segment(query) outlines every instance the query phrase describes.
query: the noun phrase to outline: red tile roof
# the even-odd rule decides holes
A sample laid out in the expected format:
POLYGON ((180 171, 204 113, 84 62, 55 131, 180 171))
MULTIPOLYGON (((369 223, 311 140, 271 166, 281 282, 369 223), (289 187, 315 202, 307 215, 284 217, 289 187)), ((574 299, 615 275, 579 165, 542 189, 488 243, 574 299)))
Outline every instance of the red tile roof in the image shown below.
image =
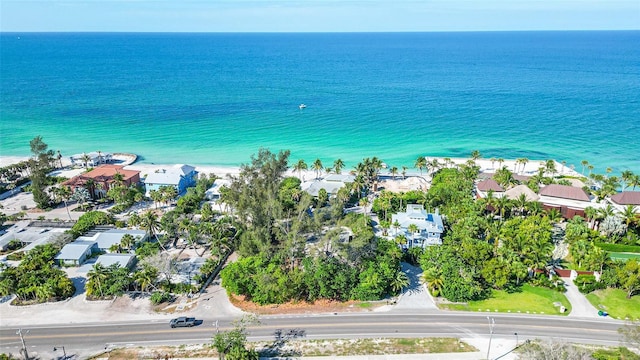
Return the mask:
POLYGON ((554 184, 550 184, 541 189, 539 194, 542 196, 546 196, 560 198, 582 201, 590 201, 589 195, 581 188, 571 186, 554 184))
POLYGON ((611 200, 615 203, 621 205, 640 205, 640 191, 624 191, 611 196, 611 200))
POLYGON ((504 192, 504 190, 495 180, 491 179, 485 179, 487 180, 480 181, 477 185, 478 190, 480 191, 487 192, 491 190, 495 192, 504 192))

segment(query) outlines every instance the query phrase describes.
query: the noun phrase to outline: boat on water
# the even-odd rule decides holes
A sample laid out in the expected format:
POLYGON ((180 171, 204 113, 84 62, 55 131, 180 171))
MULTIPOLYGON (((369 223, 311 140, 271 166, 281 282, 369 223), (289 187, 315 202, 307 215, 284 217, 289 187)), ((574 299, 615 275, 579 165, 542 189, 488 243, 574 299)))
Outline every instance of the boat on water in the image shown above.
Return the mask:
POLYGON ((307 107, 305 104, 300 104, 299 107, 299 109, 303 109, 307 107))

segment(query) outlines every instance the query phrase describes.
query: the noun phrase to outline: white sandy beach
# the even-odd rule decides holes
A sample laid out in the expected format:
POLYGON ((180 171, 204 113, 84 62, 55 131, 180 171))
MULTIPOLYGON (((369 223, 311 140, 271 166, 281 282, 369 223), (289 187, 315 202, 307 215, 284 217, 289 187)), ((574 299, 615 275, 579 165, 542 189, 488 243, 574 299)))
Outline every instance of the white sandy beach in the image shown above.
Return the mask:
MULTIPOLYGON (((475 161, 480 168, 481 172, 493 173, 502 165, 517 174, 522 175, 532 175, 536 173, 544 160, 529 160, 525 165, 517 164, 515 159, 505 159, 501 164, 496 161, 493 162, 489 159, 482 158, 475 161)), ((237 175, 240 171, 240 167, 231 167, 193 164, 185 163, 195 167, 198 172, 206 174, 212 173, 223 178, 229 175, 237 175)), ((141 172, 141 177, 145 177, 146 174, 153 172, 159 169, 166 169, 174 166, 177 164, 160 164, 135 163, 125 166, 125 169, 137 170, 141 172)), ((579 172, 571 169, 569 165, 563 165, 556 161, 557 175, 576 176, 582 176, 579 172)), ((0 156, 0 167, 30 159, 28 157, 10 156, 0 156)), ((301 172, 302 178, 307 180, 315 178, 315 171, 311 170, 307 170, 301 172)), ((462 164, 468 161, 468 158, 447 158, 456 164, 462 164)), ((441 164, 445 162, 445 157, 433 157, 426 155, 428 162, 436 158, 441 164)), ((61 173, 60 175, 70 177, 79 174, 77 169, 74 171, 61 173)), ((67 157, 63 157, 62 161, 64 166, 72 165, 67 157)), ((287 173, 291 176, 298 176, 298 172, 290 168, 287 173)), ((414 168, 410 168, 410 173, 414 174, 418 171, 414 168)), ((343 171, 348 172, 350 168, 343 171)), ((382 173, 386 173, 383 169, 382 173)))

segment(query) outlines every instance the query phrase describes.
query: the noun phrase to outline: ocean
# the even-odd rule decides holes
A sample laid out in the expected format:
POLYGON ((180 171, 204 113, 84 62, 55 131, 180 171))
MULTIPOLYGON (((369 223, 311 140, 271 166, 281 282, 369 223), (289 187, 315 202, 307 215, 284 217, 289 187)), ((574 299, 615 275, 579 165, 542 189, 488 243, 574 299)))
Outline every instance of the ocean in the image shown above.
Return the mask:
POLYGON ((327 165, 340 157, 350 168, 366 157, 377 156, 390 166, 413 168, 417 156, 467 157, 475 149, 485 158, 555 159, 581 171, 581 160, 588 160, 602 174, 610 166, 615 174, 628 169, 640 173, 640 31, 614 31, 550 32, 368 33, 0 33, 0 156, 29 156, 29 140, 40 134, 51 149, 66 155, 92 151, 137 153, 143 163, 185 163, 203 165, 236 166, 246 162, 262 147, 274 151, 290 149, 291 163, 303 158, 308 164, 319 158, 327 165))

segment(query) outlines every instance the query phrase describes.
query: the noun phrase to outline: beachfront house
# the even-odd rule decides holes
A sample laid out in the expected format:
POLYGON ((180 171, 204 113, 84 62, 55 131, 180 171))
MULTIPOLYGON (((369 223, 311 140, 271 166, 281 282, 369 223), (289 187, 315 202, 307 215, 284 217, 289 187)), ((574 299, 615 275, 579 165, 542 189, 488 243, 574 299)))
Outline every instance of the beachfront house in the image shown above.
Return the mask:
POLYGON ((545 210, 555 209, 559 211, 564 219, 571 219, 575 216, 585 217, 584 210, 588 206, 599 207, 597 203, 592 202, 592 198, 581 188, 565 185, 551 184, 542 188, 539 193, 539 201, 545 210))
POLYGON ((324 189, 330 197, 336 195, 339 189, 343 187, 348 183, 354 182, 355 177, 354 175, 346 174, 331 174, 321 179, 315 179, 308 181, 303 182, 301 185, 301 190, 306 192, 315 197, 317 197, 320 189, 324 189))
POLYGON ((503 196, 505 190, 492 178, 490 178, 480 181, 476 185, 476 198, 486 198, 491 191, 492 195, 495 199, 503 196))
POLYGON ((626 207, 630 205, 636 208, 636 212, 640 214, 640 191, 624 191, 611 196, 608 200, 618 211, 622 212, 626 207))
POLYGON ((216 202, 220 199, 221 195, 221 189, 225 187, 229 187, 231 183, 231 181, 226 179, 216 179, 213 184, 210 188, 206 190, 205 195, 206 199, 207 199, 211 201, 216 202))
POLYGON ((99 251, 96 241, 88 241, 76 240, 76 241, 66 244, 56 256, 55 261, 61 266, 80 266, 94 253, 99 251))
POLYGON ((69 158, 73 166, 94 167, 102 164, 106 164, 112 161, 112 154, 108 153, 96 152, 88 152, 90 153, 75 154, 70 156, 69 158))
POLYGON ((408 241, 408 247, 420 246, 425 247, 429 245, 442 245, 442 234, 444 230, 443 221, 437 210, 435 213, 429 213, 424 209, 423 205, 417 204, 408 204, 405 212, 393 214, 391 224, 392 229, 391 233, 395 235, 404 235, 408 241), (417 232, 412 232, 409 230, 412 224, 416 226, 417 232))
POLYGON ((140 182, 140 172, 136 170, 125 170, 123 165, 116 165, 108 164, 97 167, 90 171, 74 177, 62 183, 62 185, 70 187, 74 191, 78 188, 85 188, 90 187, 89 191, 92 197, 104 197, 108 191, 116 182, 114 178, 116 174, 120 174, 122 177, 122 185, 128 187, 132 185, 138 185, 140 182))
POLYGON ((161 168, 147 174, 144 179, 144 183, 146 188, 146 196, 150 197, 150 192, 154 190, 158 191, 161 186, 170 186, 174 187, 179 195, 183 195, 188 187, 192 187, 196 185, 198 173, 193 166, 181 164, 177 164, 170 168, 161 168))

